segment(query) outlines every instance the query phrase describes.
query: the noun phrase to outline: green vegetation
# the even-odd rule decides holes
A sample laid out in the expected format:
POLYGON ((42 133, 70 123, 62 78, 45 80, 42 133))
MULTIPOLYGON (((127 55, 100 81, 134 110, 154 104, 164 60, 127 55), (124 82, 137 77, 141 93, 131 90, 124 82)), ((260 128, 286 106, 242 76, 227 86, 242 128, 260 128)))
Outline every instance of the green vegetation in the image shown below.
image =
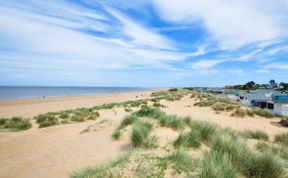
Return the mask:
POLYGON ((175 115, 167 116, 169 115, 165 115, 161 116, 161 117, 159 121, 161 126, 163 127, 167 127, 171 128, 175 130, 183 130, 185 128, 186 124, 185 120, 175 115))
POLYGON ((199 148, 201 144, 201 138, 200 138, 201 136, 199 132, 200 131, 195 130, 192 130, 188 133, 184 133, 180 134, 176 140, 175 139, 174 146, 177 148, 181 147, 185 147, 190 148, 190 147, 195 148, 199 148))
POLYGON ((238 108, 231 114, 231 116, 241 118, 246 116, 246 111, 244 109, 238 108))
POLYGON ((15 131, 26 130, 30 128, 31 128, 32 125, 29 119, 24 119, 21 117, 14 117, 10 119, 2 118, 0 118, 0 131, 15 131))
POLYGON ((191 96, 191 98, 197 99, 193 106, 206 107, 211 107, 216 113, 220 113, 225 111, 230 112, 231 112, 231 116, 235 117, 242 118, 247 116, 252 117, 255 115, 266 118, 273 118, 274 116, 273 114, 268 112, 263 109, 258 108, 254 107, 250 107, 239 102, 230 99, 225 96, 221 95, 216 95, 205 93, 203 94, 195 92, 191 96))
POLYGON ((222 153, 212 150, 214 151, 207 152, 205 153, 202 167, 203 167, 200 178, 201 177, 206 178, 235 178, 237 177, 237 173, 231 162, 231 161, 228 156, 229 155, 223 155, 222 153))
POLYGON ((288 133, 284 133, 276 135, 275 134, 275 138, 274 140, 277 144, 278 143, 288 146, 288 133))
MULTIPOLYGON (((132 113, 124 117, 124 118, 120 124, 114 131, 111 136, 115 140, 119 140, 121 136, 122 132, 123 129, 130 125, 134 124, 132 129, 135 129, 135 123, 150 123, 151 127, 153 121, 155 124, 159 124, 161 127, 165 127, 172 128, 173 130, 177 130, 180 131, 184 130, 186 126, 191 126, 192 121, 190 117, 181 117, 174 115, 167 115, 162 111, 158 108, 154 108, 147 106, 142 106, 139 110, 132 113)), ((139 129, 134 131, 144 131, 139 129)), ((134 136, 138 136, 138 132, 134 133, 137 134, 134 136)), ((139 133, 143 133, 145 132, 141 132, 139 133)))
POLYGON ((284 145, 280 144, 280 145, 273 144, 269 144, 264 142, 258 142, 256 145, 256 149, 261 152, 263 153, 268 152, 275 154, 273 155, 278 155, 280 157, 285 160, 288 160, 288 148, 284 145))
POLYGON ((147 106, 141 107, 141 109, 133 113, 133 115, 137 116, 138 117, 144 117, 156 119, 160 119, 161 116, 164 116, 162 115, 166 113, 164 113, 157 108, 153 108, 147 106))
MULTIPOLYGON (((137 112, 130 114, 138 119, 127 119, 134 122, 127 122, 134 125, 132 127, 131 140, 133 148, 144 148, 144 150, 138 150, 129 156, 123 164, 114 164, 113 162, 106 165, 88 169, 74 175, 74 177, 97 177, 101 176, 108 177, 119 177, 120 175, 128 177, 176 177, 174 176, 187 177, 219 178, 226 177, 267 177, 279 178, 287 176, 287 171, 285 168, 288 164, 287 148, 280 146, 270 146, 266 143, 260 141, 256 146, 256 150, 250 149, 247 145, 246 140, 241 137, 263 140, 268 141, 268 135, 261 131, 246 131, 240 133, 231 129, 223 129, 216 125, 209 122, 192 120, 189 118, 183 118, 175 116, 168 116, 162 112, 159 119, 155 119, 155 111, 151 112, 146 108, 149 112, 137 112), (157 123, 161 126, 169 127, 172 122, 181 122, 181 129, 183 124, 190 127, 190 131, 180 133, 178 137, 173 143, 175 150, 171 153, 158 156, 145 152, 149 148, 153 148, 158 147, 157 138, 151 135, 151 131, 157 123), (200 150, 204 149, 203 154, 199 153, 199 158, 194 157, 190 153, 183 150, 182 148, 189 149, 197 149, 202 145, 206 145, 200 150)), ((277 140, 282 146, 287 135, 279 135, 277 140)), ((115 137, 119 139, 119 134, 120 130, 115 130, 115 137)))
POLYGON ((34 118, 39 125, 39 128, 48 127, 57 125, 61 124, 65 124, 79 122, 84 122, 87 120, 96 120, 100 116, 99 112, 90 108, 81 108, 73 110, 68 110, 57 112, 50 112, 45 114, 41 114, 35 117, 34 118))
POLYGON ((163 99, 169 101, 174 101, 181 100, 185 95, 190 94, 195 92, 192 91, 187 89, 183 89, 174 88, 167 90, 163 91, 155 92, 151 94, 151 96, 158 100, 162 100, 163 99))
POLYGON ((269 137, 267 133, 264 132, 259 130, 255 131, 248 130, 243 132, 242 131, 241 135, 246 138, 251 139, 256 139, 266 141, 268 141, 269 137))
POLYGON ((238 85, 226 86, 227 89, 245 90, 249 90, 262 89, 275 88, 279 90, 286 91, 288 91, 288 83, 282 82, 279 83, 279 88, 275 80, 271 79, 269 82, 269 84, 257 84, 253 81, 247 82, 246 84, 242 85, 238 85))
POLYGON ((132 132, 131 137, 132 146, 136 148, 154 148, 158 147, 157 138, 157 137, 149 135, 153 127, 153 124, 147 120, 145 121, 138 121, 133 124, 132 132))
POLYGON ((254 114, 262 117, 268 118, 272 118, 275 116, 273 114, 266 111, 262 109, 258 108, 253 108, 252 110, 254 114))
POLYGON ((173 171, 172 174, 174 175, 178 175, 182 173, 186 173, 190 174, 196 171, 200 165, 199 163, 202 162, 198 159, 193 157, 186 152, 182 150, 176 150, 176 151, 171 153, 171 154, 166 156, 165 159, 172 165, 170 165, 173 171))

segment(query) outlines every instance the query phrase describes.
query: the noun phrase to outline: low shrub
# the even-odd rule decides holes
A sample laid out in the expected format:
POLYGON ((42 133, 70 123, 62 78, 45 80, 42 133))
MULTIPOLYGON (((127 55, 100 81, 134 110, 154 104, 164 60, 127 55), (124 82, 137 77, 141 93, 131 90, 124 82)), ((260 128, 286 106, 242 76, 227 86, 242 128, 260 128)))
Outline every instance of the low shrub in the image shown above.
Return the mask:
POLYGON ((206 152, 204 155, 203 165, 202 167, 201 176, 199 177, 206 178, 234 178, 238 177, 237 173, 230 160, 228 156, 217 151, 213 150, 212 151, 206 152))
POLYGON ((175 130, 182 130, 184 129, 186 124, 184 119, 182 118, 177 117, 179 116, 173 115, 163 115, 160 119, 159 121, 161 126, 164 127, 169 127, 175 130))
POLYGON ((201 121, 193 120, 191 125, 191 129, 193 130, 197 130, 199 132, 201 140, 205 142, 209 142, 214 135, 216 135, 216 131, 217 133, 219 129, 217 125, 210 122, 205 121, 201 121))
POLYGON ((133 124, 132 132, 131 137, 132 146, 136 148, 155 148, 158 146, 158 142, 157 137, 149 135, 152 128, 150 124, 146 122, 140 122, 138 121, 133 124))
POLYGON ((85 118, 81 115, 73 115, 70 120, 73 122, 84 122, 85 120, 85 118))
POLYGON ((222 112, 220 111, 225 111, 225 105, 222 103, 218 103, 220 102, 213 104, 211 108, 215 111, 222 112))
POLYGON ((32 125, 29 119, 24 119, 21 117, 14 117, 10 119, 1 118, 0 121, 0 130, 3 129, 3 130, 12 131, 26 130, 32 127, 32 125))
POLYGON ((288 133, 280 133, 282 134, 275 135, 274 142, 277 143, 278 143, 288 146, 288 133))
POLYGON ((59 123, 58 119, 54 116, 47 115, 46 117, 39 117, 42 119, 38 120, 37 118, 37 123, 39 123, 39 128, 47 127, 57 125, 59 125, 59 123), (44 118, 46 119, 43 119, 44 118))
POLYGON ((174 92, 178 91, 178 88, 172 88, 167 90, 170 92, 174 92))
POLYGON ((194 158, 190 155, 184 151, 180 150, 178 150, 165 157, 165 159, 170 163, 172 163, 171 167, 175 171, 172 173, 173 175, 178 174, 178 175, 184 172, 193 172, 200 166, 199 162, 200 162, 199 160, 194 158))
POLYGON ((238 108, 231 114, 231 116, 236 117, 237 117, 241 118, 246 116, 246 111, 244 109, 238 108))
POLYGON ((66 119, 69 118, 69 113, 64 111, 63 111, 59 113, 59 117, 62 119, 66 119))
POLYGON ((88 114, 90 115, 88 115, 87 120, 95 120, 100 116, 99 112, 95 111, 92 112, 88 114))
POLYGON ((201 139, 200 132, 196 130, 193 130, 193 129, 188 133, 184 133, 180 134, 176 140, 174 142, 174 146, 177 148, 181 147, 185 147, 190 148, 190 147, 195 148, 199 148, 201 144, 201 139))
POLYGON ((125 116, 121 123, 119 127, 120 127, 120 129, 124 128, 129 125, 133 124, 134 122, 138 120, 138 117, 134 114, 129 115, 125 116))
POLYGON ((141 109, 133 113, 136 116, 140 117, 144 117, 158 119, 165 114, 165 113, 161 111, 157 108, 152 108, 147 106, 143 106, 142 108, 141 106, 141 109))
POLYGON ((241 163, 242 165, 241 170, 242 174, 248 177, 255 177, 280 178, 284 176, 285 174, 285 170, 284 166, 276 155, 272 155, 271 153, 267 152, 259 154, 257 153, 251 154, 241 163))
POLYGON ((254 114, 259 116, 262 117, 268 118, 272 118, 275 116, 273 114, 269 112, 264 110, 265 109, 256 108, 254 108, 252 109, 254 114))
POLYGON ((111 137, 115 140, 119 140, 121 136, 121 129, 117 128, 112 134, 111 137))
POLYGON ((252 139, 256 139, 266 141, 268 141, 269 137, 267 133, 264 132, 259 130, 255 131, 249 130, 247 130, 243 132, 242 131, 241 135, 247 138, 252 139))

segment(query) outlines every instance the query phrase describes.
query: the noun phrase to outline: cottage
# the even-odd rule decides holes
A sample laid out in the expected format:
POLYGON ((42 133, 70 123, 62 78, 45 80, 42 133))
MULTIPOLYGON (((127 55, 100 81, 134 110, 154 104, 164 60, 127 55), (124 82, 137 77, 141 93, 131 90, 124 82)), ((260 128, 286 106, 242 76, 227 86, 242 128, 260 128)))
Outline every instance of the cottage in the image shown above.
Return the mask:
POLYGON ((275 115, 288 116, 288 94, 282 93, 280 94, 274 94, 272 95, 272 99, 274 103, 274 110, 273 112, 275 115))
POLYGON ((258 90, 253 90, 246 92, 242 92, 238 93, 238 100, 248 105, 263 108, 261 109, 265 109, 265 108, 272 111, 273 109, 273 104, 271 96, 272 96, 273 92, 273 90, 261 89, 256 89, 258 90))

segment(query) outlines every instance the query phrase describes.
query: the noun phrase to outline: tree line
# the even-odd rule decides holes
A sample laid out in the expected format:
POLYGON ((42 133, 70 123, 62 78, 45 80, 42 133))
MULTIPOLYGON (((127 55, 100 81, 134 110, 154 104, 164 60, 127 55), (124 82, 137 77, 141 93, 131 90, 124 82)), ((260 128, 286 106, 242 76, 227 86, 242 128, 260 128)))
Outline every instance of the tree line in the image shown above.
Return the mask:
POLYGON ((250 81, 246 83, 243 85, 237 85, 227 86, 224 88, 229 89, 246 90, 264 89, 272 89, 284 91, 288 91, 288 83, 282 82, 281 81, 278 85, 275 80, 271 79, 268 84, 257 84, 253 81, 250 81))

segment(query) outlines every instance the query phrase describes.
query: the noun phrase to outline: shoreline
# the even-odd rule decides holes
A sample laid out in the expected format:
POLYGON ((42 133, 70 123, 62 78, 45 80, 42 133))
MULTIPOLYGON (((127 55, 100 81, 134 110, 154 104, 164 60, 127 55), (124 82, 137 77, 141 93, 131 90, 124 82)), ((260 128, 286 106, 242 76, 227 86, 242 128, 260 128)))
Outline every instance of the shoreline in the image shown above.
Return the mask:
POLYGON ((68 109, 74 109, 82 107, 92 107, 98 105, 105 104, 103 103, 121 102, 125 101, 130 100, 144 99, 149 98, 151 93, 161 89, 153 89, 155 90, 150 90, 130 92, 123 92, 104 94, 90 94, 71 96, 61 96, 41 98, 17 99, 0 100, 0 117, 9 117, 7 118, 18 116, 31 118, 39 114, 50 112, 63 110, 68 109))
MULTIPOLYGON (((94 92, 88 93, 70 94, 51 95, 28 96, 18 97, 5 98, 0 98, 0 102, 5 101, 25 100, 40 99, 52 98, 59 97, 71 97, 78 96, 95 95, 113 94, 115 94, 137 92, 153 91, 157 91, 162 90, 167 88, 137 88, 137 90, 135 89, 136 90, 118 91, 114 91, 100 92, 98 93, 94 92)), ((1 85, 0 87, 1 89, 1 85)))

